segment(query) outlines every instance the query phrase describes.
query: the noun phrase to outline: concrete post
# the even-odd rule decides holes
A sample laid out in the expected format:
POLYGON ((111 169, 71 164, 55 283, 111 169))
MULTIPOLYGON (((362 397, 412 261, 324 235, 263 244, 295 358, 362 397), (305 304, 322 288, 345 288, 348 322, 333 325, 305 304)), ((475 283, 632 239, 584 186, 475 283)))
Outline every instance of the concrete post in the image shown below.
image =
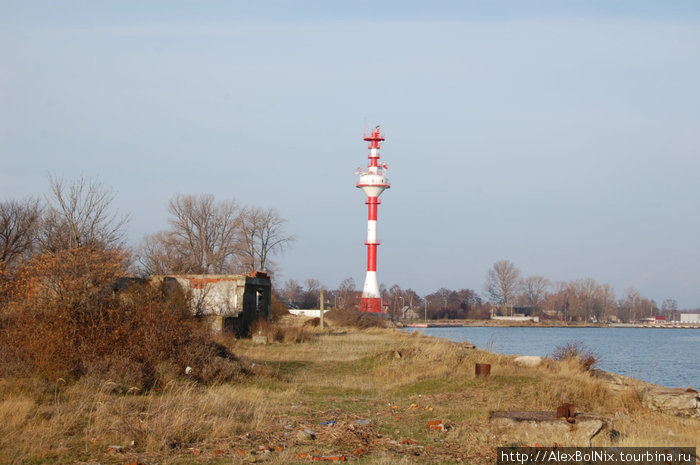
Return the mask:
POLYGON ((322 288, 320 291, 320 327, 322 331, 324 328, 324 291, 322 288))

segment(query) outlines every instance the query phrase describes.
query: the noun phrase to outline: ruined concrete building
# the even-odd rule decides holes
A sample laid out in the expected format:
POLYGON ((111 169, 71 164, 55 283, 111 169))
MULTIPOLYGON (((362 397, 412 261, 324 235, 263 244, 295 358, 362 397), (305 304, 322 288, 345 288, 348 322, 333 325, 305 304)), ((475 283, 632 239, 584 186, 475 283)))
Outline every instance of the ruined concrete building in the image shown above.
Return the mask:
POLYGON ((210 320, 212 328, 216 331, 232 331, 238 336, 245 336, 249 334, 251 323, 260 318, 270 321, 271 284, 269 276, 263 272, 253 272, 243 275, 208 275, 198 274, 176 275, 163 275, 151 276, 152 285, 162 285, 165 292, 181 292, 189 298, 190 307, 193 314, 210 320))

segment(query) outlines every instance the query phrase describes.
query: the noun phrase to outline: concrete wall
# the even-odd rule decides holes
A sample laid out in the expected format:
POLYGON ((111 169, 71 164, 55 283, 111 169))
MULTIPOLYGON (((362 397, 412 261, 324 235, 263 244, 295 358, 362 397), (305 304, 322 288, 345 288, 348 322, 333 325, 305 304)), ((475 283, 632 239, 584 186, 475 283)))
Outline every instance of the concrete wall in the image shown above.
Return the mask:
POLYGON ((166 275, 152 277, 154 283, 163 282, 164 287, 169 290, 179 289, 189 296, 192 313, 201 316, 237 317, 243 309, 243 298, 245 290, 246 275, 166 275))
POLYGON ((212 329, 219 331, 224 330, 235 332, 239 336, 244 336, 248 334, 252 322, 259 318, 270 321, 271 282, 266 273, 254 272, 246 275, 167 275, 151 276, 153 285, 162 285, 165 292, 181 292, 190 299, 190 307, 193 314, 211 319, 212 329))

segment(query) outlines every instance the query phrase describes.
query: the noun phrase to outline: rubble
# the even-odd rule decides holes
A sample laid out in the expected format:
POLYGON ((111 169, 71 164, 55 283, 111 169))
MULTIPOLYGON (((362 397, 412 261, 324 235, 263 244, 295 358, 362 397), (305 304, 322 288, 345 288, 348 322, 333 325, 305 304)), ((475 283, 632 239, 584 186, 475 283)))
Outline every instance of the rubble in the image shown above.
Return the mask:
POLYGON ((533 367, 537 366, 541 364, 543 360, 543 358, 539 356, 517 356, 513 361, 517 364, 524 366, 533 367))
POLYGON ((492 426, 504 440, 529 445, 537 443, 547 444, 556 443, 563 446, 592 446, 593 439, 606 427, 612 430, 612 419, 604 416, 582 413, 578 413, 571 417, 557 417, 555 412, 526 411, 522 412, 492 412, 489 416, 489 421, 492 426))
POLYGON ((678 416, 686 416, 696 418, 700 418, 700 396, 695 390, 685 390, 681 388, 671 388, 655 387, 643 390, 642 395, 642 402, 645 407, 678 416))

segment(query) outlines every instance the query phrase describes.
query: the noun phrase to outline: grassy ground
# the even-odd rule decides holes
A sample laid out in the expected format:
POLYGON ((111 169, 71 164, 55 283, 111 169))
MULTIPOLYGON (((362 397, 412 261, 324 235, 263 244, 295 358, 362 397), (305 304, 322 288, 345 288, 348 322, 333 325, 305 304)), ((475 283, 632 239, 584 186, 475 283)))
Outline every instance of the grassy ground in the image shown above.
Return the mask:
MULTIPOLYGON (((253 373, 238 383, 204 386, 183 380, 164 380, 160 389, 150 393, 116 391, 109 381, 84 379, 67 385, 61 380, 51 383, 34 379, 0 380, 0 463, 170 464, 307 463, 314 458, 341 458, 360 464, 465 463, 494 463, 497 445, 510 445, 492 431, 487 420, 490 410, 553 410, 564 401, 573 402, 577 410, 615 417, 615 429, 621 433, 617 446, 700 446, 700 423, 643 409, 638 388, 617 392, 571 363, 550 361, 536 368, 519 367, 509 358, 438 339, 387 329, 336 329, 323 333, 316 330, 305 341, 257 345, 249 340, 226 340, 236 354, 247 358, 253 373), (475 378, 474 363, 491 363, 492 370, 489 378, 475 378), (428 430, 427 423, 441 419, 446 431, 428 430)), ((611 445, 607 434, 595 445, 611 445)))

